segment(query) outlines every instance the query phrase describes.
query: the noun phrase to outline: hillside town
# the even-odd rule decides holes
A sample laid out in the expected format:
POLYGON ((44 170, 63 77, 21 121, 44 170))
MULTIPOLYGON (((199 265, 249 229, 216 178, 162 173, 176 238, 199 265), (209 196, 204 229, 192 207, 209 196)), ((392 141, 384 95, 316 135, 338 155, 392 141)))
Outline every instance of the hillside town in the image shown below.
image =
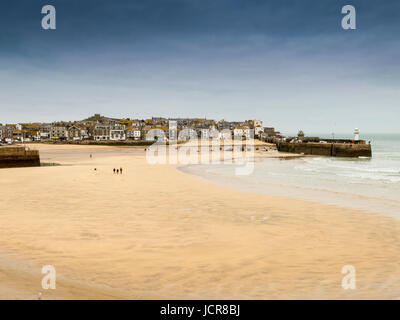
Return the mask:
POLYGON ((185 131, 194 134, 199 138, 210 138, 210 132, 217 132, 219 138, 223 139, 236 137, 249 138, 254 134, 254 137, 262 139, 279 135, 273 127, 263 127, 263 122, 259 120, 231 121, 217 121, 209 119, 193 118, 175 118, 153 117, 150 119, 119 119, 106 117, 96 113, 95 115, 86 119, 78 121, 45 123, 21 123, 0 125, 0 141, 5 144, 33 142, 78 142, 87 140, 98 141, 152 141, 161 136, 166 140, 170 139, 169 134, 171 130, 175 130, 178 139, 185 139, 188 137, 179 134, 182 130, 189 129, 185 131), (153 133, 159 131, 159 135, 153 133), (154 134, 147 134, 150 132, 154 134))

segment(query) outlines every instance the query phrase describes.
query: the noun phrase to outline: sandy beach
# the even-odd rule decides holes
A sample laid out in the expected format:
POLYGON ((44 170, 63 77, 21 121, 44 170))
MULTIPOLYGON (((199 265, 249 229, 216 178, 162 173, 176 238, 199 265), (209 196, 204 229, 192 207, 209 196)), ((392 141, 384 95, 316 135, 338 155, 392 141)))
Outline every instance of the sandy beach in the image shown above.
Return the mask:
POLYGON ((61 165, 29 168, 0 169, 0 299, 36 299, 40 291, 45 299, 400 299, 399 233, 400 222, 394 218, 381 216, 364 211, 287 198, 238 191, 177 170, 175 165, 151 165, 147 163, 143 147, 113 147, 37 144, 29 147, 40 151, 42 161, 61 165), (41 286, 41 269, 43 265, 53 265, 57 272, 57 289, 44 291, 41 286), (357 289, 345 291, 341 285, 343 275, 341 271, 344 265, 353 265, 357 272, 357 289), (123 167, 123 175, 113 174, 112 169, 123 167))

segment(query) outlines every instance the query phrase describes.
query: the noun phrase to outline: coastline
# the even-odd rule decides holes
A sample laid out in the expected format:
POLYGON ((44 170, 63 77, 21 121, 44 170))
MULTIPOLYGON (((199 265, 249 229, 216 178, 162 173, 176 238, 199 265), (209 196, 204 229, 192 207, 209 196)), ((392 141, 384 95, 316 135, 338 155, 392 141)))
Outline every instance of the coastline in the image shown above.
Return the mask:
MULTIPOLYGON (((264 195, 276 196, 291 199, 299 199, 316 203, 323 205, 334 205, 340 207, 349 208, 366 211, 373 214, 388 216, 399 220, 399 202, 377 196, 364 195, 340 190, 330 190, 307 186, 291 185, 276 181, 271 182, 267 179, 264 181, 245 179, 248 177, 235 176, 233 172, 234 166, 228 170, 221 170, 221 166, 216 168, 211 165, 184 165, 177 167, 178 170, 188 174, 200 177, 206 180, 220 185, 229 189, 244 192, 249 192, 264 195)), ((302 157, 291 158, 289 157, 259 157, 255 159, 256 172, 258 163, 265 161, 275 160, 288 160, 301 159, 302 157)))
POLYGON ((0 232, 0 300, 11 296, 18 299, 35 299, 38 292, 42 291, 44 299, 155 299, 297 299, 373 299, 400 299, 398 255, 400 223, 396 219, 374 215, 365 211, 318 204, 307 201, 234 190, 179 171, 174 165, 148 165, 143 148, 71 146, 38 146, 44 161, 56 162, 64 165, 35 168, 3 169, 0 189, 3 193, 0 232), (53 291, 44 292, 40 287, 40 269, 31 266, 54 264, 61 284, 53 291), (357 290, 343 290, 341 286, 341 267, 351 264, 357 268, 358 283, 357 290), (124 167, 124 175, 112 175, 112 167, 124 167), (25 274, 17 267, 18 263, 31 271, 25 274))

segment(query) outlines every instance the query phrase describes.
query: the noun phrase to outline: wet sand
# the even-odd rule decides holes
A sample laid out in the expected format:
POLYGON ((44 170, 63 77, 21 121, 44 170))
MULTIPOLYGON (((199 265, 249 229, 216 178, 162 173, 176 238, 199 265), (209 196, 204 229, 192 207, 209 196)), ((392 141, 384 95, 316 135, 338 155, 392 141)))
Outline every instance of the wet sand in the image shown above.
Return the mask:
POLYGON ((359 210, 330 206, 299 200, 237 191, 179 171, 174 165, 148 165, 143 148, 58 145, 31 145, 31 149, 40 149, 42 161, 63 165, 32 168, 0 169, 0 299, 36 299, 39 291, 43 293, 43 299, 322 299, 400 299, 400 267, 398 263, 400 250, 400 222, 393 218, 380 216, 359 210), (57 290, 45 290, 41 289, 42 265, 53 265, 57 272, 57 290), (357 273, 357 290, 343 290, 341 269, 345 265, 354 265, 357 273), (122 175, 112 174, 112 168, 124 168, 122 175))

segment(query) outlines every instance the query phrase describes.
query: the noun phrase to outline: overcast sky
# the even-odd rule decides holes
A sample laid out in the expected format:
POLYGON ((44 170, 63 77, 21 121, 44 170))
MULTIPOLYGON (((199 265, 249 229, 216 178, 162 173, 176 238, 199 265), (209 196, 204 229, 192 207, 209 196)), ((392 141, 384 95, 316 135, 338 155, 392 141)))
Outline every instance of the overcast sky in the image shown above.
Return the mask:
POLYGON ((399 132, 400 74, 400 0, 371 1, 305 0, 140 0, 1 0, 0 5, 0 123, 83 119, 95 113, 118 117, 143 118, 154 116, 223 118, 228 120, 261 119, 268 126, 275 126, 283 132, 296 132, 299 128, 307 132, 348 133, 358 126, 362 132, 399 132), (341 25, 341 8, 348 3, 354 5, 357 11, 357 30, 342 30, 341 25), (41 8, 48 3, 54 5, 57 11, 57 30, 43 30, 41 26, 41 8))

